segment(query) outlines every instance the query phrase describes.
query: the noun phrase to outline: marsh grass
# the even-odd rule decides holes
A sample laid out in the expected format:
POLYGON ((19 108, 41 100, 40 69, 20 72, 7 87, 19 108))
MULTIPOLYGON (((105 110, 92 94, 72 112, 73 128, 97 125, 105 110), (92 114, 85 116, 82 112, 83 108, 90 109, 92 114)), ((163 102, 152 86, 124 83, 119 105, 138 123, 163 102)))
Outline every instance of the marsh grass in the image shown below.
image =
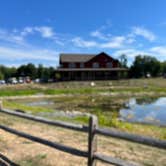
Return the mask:
POLYGON ((18 110, 22 110, 28 113, 37 114, 35 113, 42 112, 50 112, 54 111, 52 109, 36 106, 30 106, 23 104, 12 101, 10 101, 4 100, 3 103, 4 107, 9 109, 18 110))

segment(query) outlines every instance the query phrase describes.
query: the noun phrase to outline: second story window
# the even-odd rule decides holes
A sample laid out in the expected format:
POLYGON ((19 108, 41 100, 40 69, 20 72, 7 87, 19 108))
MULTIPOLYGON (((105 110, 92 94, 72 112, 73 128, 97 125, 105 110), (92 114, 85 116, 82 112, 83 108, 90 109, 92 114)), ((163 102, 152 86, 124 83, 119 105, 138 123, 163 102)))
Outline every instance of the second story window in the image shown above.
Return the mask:
POLYGON ((99 63, 98 62, 94 62, 93 64, 93 68, 99 68, 99 63))
POLYGON ((108 62, 107 64, 107 68, 112 68, 112 66, 113 66, 111 62, 108 62))
POLYGON ((84 68, 84 63, 80 63, 80 68, 84 68))
POLYGON ((75 68, 76 66, 76 64, 74 63, 69 63, 69 68, 75 68))

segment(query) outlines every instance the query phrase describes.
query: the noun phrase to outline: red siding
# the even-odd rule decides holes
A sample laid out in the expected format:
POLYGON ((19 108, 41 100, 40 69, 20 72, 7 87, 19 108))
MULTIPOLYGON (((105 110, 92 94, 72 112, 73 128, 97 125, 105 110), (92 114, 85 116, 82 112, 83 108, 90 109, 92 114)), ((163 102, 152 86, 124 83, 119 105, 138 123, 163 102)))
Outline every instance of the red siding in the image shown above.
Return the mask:
POLYGON ((68 68, 69 66, 69 64, 67 63, 62 63, 62 68, 68 68))
MULTIPOLYGON (((118 62, 119 61, 115 60, 106 54, 104 53, 100 53, 102 54, 97 55, 92 59, 89 61, 85 63, 84 62, 84 67, 87 68, 93 68, 93 63, 97 62, 98 64, 99 62, 99 68, 107 68, 107 63, 112 63, 112 67, 114 68, 118 67, 118 62)), ((69 68, 69 63, 61 63, 63 64, 63 68, 69 68)), ((74 63, 76 64, 76 68, 80 68, 80 63, 74 63)))
POLYGON ((112 63, 113 68, 114 67, 117 67, 118 66, 118 62, 116 61, 112 58, 103 53, 104 54, 100 54, 95 57, 85 64, 86 67, 91 68, 93 67, 93 63, 97 62, 98 64, 99 62, 99 67, 102 68, 107 68, 107 63, 112 63))

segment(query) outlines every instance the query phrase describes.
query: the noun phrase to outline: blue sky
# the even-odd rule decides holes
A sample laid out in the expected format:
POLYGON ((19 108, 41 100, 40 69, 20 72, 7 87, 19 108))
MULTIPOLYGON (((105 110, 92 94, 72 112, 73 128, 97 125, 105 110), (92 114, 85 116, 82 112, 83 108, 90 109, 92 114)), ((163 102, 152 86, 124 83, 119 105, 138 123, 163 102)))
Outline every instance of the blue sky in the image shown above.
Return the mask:
POLYGON ((124 52, 127 56, 130 65, 136 55, 141 54, 152 55, 162 61, 166 59, 166 1, 164 0, 81 0, 0 0, 0 64, 11 66, 17 66, 31 62, 37 65, 37 64, 41 63, 47 66, 58 66, 59 53, 97 53, 105 51, 117 59, 124 52))

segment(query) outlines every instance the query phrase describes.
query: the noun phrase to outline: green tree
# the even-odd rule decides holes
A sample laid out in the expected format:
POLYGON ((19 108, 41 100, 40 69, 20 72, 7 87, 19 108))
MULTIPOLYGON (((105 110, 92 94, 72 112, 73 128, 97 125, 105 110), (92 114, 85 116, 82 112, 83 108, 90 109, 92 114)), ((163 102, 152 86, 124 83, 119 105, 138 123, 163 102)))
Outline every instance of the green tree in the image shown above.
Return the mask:
POLYGON ((135 77, 137 78, 142 77, 146 77, 148 73, 149 74, 154 77, 158 76, 159 75, 161 70, 160 71, 161 67, 160 63, 155 57, 149 56, 145 56, 140 55, 136 56, 134 61, 133 64, 130 69, 130 73, 131 77, 135 77))
POLYGON ((165 61, 161 63, 161 71, 162 75, 166 74, 166 61, 165 61))
POLYGON ((55 72, 55 69, 52 67, 50 67, 48 68, 49 72, 49 77, 50 79, 54 79, 54 78, 55 74, 54 76, 55 72))
POLYGON ((26 65, 21 65, 17 70, 17 77, 23 77, 28 76, 32 78, 30 79, 35 79, 37 75, 37 70, 34 64, 30 63, 26 65))
POLYGON ((42 64, 39 64, 37 70, 37 77, 39 78, 43 78, 44 76, 44 68, 42 64))
POLYGON ((119 60, 120 62, 120 66, 123 67, 127 67, 127 56, 125 54, 121 54, 123 55, 120 55, 119 60))
POLYGON ((3 80, 4 78, 4 76, 2 72, 0 70, 0 80, 3 80))
POLYGON ((17 71, 18 70, 14 67, 4 67, 4 78, 7 79, 11 77, 16 77, 17 71))
POLYGON ((30 63, 26 65, 25 71, 26 75, 31 77, 31 79, 35 79, 37 75, 37 70, 34 64, 30 63))
POLYGON ((17 77, 25 77, 26 75, 26 69, 25 71, 26 65, 21 65, 21 66, 17 68, 17 77))

